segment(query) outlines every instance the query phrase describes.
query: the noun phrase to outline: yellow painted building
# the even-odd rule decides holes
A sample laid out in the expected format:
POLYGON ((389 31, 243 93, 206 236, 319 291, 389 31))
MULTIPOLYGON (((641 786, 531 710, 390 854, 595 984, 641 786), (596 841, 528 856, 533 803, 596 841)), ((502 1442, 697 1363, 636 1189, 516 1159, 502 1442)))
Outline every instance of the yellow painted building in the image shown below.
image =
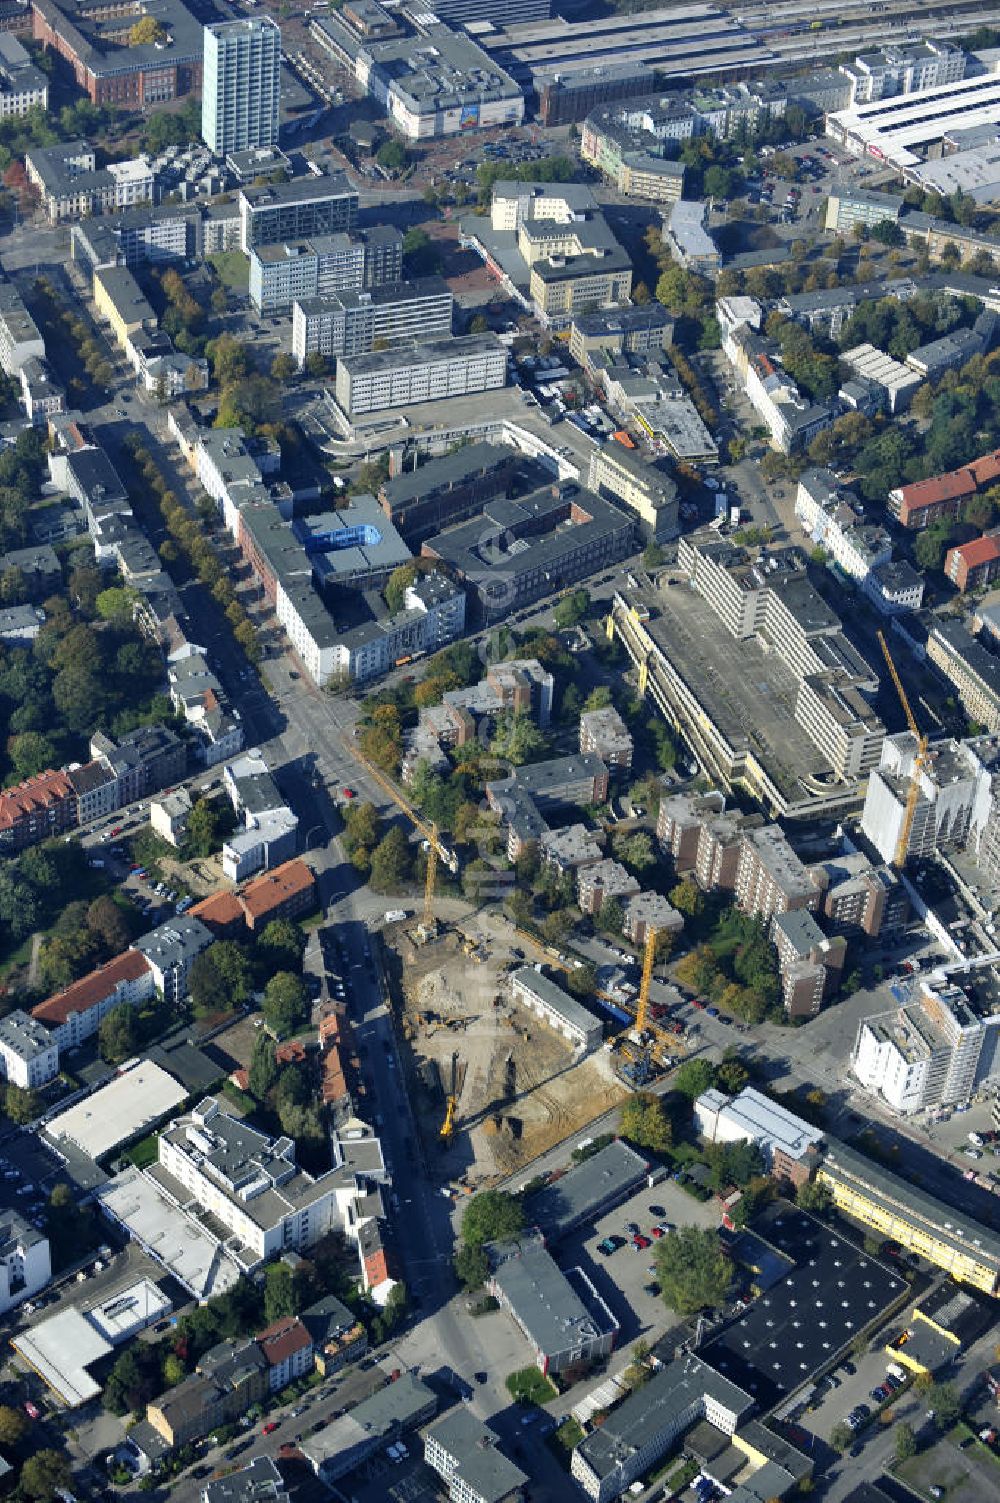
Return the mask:
POLYGON ((151 331, 157 328, 157 317, 131 272, 123 267, 113 266, 94 270, 93 295, 98 314, 110 325, 117 343, 124 348, 128 340, 141 329, 151 331))
POLYGON ((994 1296, 1000 1284, 1000 1236, 867 1158, 835 1140, 827 1139, 826 1151, 815 1178, 830 1189, 837 1209, 876 1234, 899 1243, 902 1247, 951 1274, 954 1279, 994 1296))

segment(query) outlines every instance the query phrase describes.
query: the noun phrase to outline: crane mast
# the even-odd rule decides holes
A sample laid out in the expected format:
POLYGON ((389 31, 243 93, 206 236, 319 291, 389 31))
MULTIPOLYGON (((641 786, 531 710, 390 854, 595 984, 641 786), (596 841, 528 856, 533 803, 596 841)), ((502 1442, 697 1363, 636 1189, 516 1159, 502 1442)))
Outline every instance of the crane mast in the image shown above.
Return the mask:
POLYGON ((890 675, 904 711, 909 729, 916 740, 917 748, 909 783, 903 818, 892 863, 898 870, 905 866, 918 802, 920 797, 920 773, 925 763, 929 743, 928 737, 920 732, 906 693, 892 657, 884 633, 880 630, 877 635, 890 675))

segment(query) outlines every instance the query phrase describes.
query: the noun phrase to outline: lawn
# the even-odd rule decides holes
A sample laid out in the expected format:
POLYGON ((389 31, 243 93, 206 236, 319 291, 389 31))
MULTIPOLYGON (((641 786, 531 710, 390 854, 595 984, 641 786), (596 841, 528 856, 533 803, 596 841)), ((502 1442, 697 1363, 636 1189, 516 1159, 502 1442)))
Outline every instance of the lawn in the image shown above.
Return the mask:
POLYGON ((154 1133, 146 1136, 125 1150, 124 1156, 139 1169, 143 1169, 158 1161, 158 1134, 154 1133))
POLYGON ((249 270, 249 259, 239 251, 225 251, 213 255, 207 258, 226 288, 238 292, 244 293, 248 290, 249 270))
POLYGON ((506 1386, 513 1399, 532 1404, 541 1405, 557 1395, 557 1391, 551 1382, 535 1366, 530 1366, 509 1375, 506 1380, 506 1386))

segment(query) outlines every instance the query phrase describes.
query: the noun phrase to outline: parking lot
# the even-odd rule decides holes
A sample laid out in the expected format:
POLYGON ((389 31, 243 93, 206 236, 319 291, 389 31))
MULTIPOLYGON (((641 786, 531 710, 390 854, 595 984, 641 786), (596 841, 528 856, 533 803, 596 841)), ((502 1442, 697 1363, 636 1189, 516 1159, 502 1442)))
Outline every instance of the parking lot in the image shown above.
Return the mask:
MULTIPOLYGON (((857 1370, 852 1374, 846 1371, 843 1362, 834 1370, 833 1377, 839 1382, 837 1387, 828 1389, 813 1409, 805 1412, 797 1419, 798 1423, 827 1442, 835 1428, 846 1421, 848 1415, 856 1406, 864 1404, 874 1416, 880 1405, 871 1396, 872 1390, 884 1381, 891 1358, 880 1348, 875 1352, 867 1352, 861 1356, 847 1358, 849 1365, 857 1370)), ((889 1404, 895 1416, 900 1417, 903 1409, 920 1408, 914 1397, 908 1390, 902 1398, 889 1404)), ((906 1417, 913 1419, 913 1415, 908 1413, 906 1417)))
POLYGON ((651 1189, 645 1187, 616 1210, 599 1219, 592 1231, 583 1228, 560 1244, 556 1256, 563 1269, 580 1262, 621 1325, 619 1347, 642 1337, 652 1341, 662 1336, 674 1321, 658 1293, 652 1294, 645 1287, 655 1281, 655 1240, 650 1235, 653 1225, 718 1227, 720 1218, 719 1203, 714 1199, 702 1203, 689 1196, 675 1183, 667 1179, 651 1189), (642 1235, 650 1239, 650 1247, 638 1251, 632 1246, 627 1224, 637 1224, 642 1235), (610 1236, 628 1239, 611 1256, 603 1256, 597 1245, 610 1236))

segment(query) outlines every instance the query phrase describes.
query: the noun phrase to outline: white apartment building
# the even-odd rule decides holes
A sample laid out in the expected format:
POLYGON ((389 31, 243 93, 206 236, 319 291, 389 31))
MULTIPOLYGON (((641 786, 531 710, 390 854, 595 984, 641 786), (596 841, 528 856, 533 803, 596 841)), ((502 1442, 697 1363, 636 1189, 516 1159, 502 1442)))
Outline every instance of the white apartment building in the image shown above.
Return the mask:
POLYGON ((40 332, 26 308, 17 289, 8 281, 0 281, 0 364, 7 375, 17 376, 24 365, 31 360, 45 361, 45 344, 40 332))
POLYGON ((48 76, 34 65, 22 43, 9 32, 0 33, 0 119, 22 117, 34 108, 48 109, 48 76))
POLYGON ((202 138, 216 156, 278 145, 281 65, 281 30, 268 15, 224 22, 204 27, 202 106, 202 138))
POLYGON ((27 1090, 37 1089, 55 1077, 59 1067, 59 1048, 51 1033, 35 1018, 17 1008, 0 1021, 0 1076, 9 1083, 27 1090))
POLYGON ((959 985, 933 978, 919 982, 911 1004, 864 1019, 859 1026, 851 1059, 851 1070, 863 1087, 886 1102, 894 1110, 906 1116, 934 1106, 951 1107, 966 1105, 977 1090, 1000 1077, 1000 1013, 981 1013, 959 985))
POLYGON ((51 1281, 50 1245, 47 1237, 16 1211, 8 1211, 0 1215, 0 1316, 40 1291, 51 1281))
POLYGON ((496 1434, 478 1419, 467 1406, 460 1405, 432 1425, 424 1434, 424 1460, 447 1484, 449 1503, 520 1503, 529 1478, 498 1450, 496 1434))
POLYGON ((849 80, 851 88, 851 105, 868 103, 892 96, 908 94, 959 81, 965 77, 967 59, 963 49, 946 41, 927 39, 912 45, 891 45, 874 53, 858 55, 852 63, 841 64, 839 71, 849 80))
POLYGON ((821 546, 838 566, 853 579, 864 580, 872 569, 890 559, 892 555, 891 537, 884 528, 866 524, 864 510, 857 498, 842 487, 830 470, 810 469, 801 476, 796 494, 795 511, 812 540, 821 546))
MULTIPOLYGON (((991 814, 993 781, 1000 762, 1000 738, 986 735, 959 742, 951 738, 931 744, 919 774, 920 790, 904 857, 933 855, 937 850, 978 849, 991 814)), ((906 806, 917 750, 916 738, 909 731, 884 739, 879 766, 870 775, 861 822, 861 829, 887 862, 895 860, 905 818, 906 806)))
POLYGON ((134 948, 143 955, 152 973, 155 987, 169 1002, 180 1002, 187 996, 189 973, 195 958, 213 942, 214 936, 200 920, 188 914, 172 917, 139 939, 134 948))
POLYGON ((194 1199, 202 1211, 214 1215, 229 1231, 237 1247, 227 1244, 246 1268, 285 1252, 306 1249, 341 1223, 336 1192, 346 1190, 334 1169, 315 1180, 295 1163, 295 1141, 286 1137, 271 1139, 221 1111, 213 1098, 206 1098, 188 1115, 170 1124, 159 1136, 159 1165, 194 1199))
POLYGON ((137 1006, 153 997, 156 985, 153 971, 142 954, 134 949, 126 952, 32 1008, 32 1016, 45 1027, 60 1050, 68 1051, 95 1034, 106 1014, 119 1005, 137 1006))
POLYGON ((507 352, 494 335, 470 335, 422 344, 408 344, 397 349, 338 359, 335 389, 337 403, 350 418, 424 402, 450 399, 504 387, 507 375, 507 352))
POLYGON ((292 316, 292 352, 300 367, 311 352, 328 357, 366 353, 373 349, 412 341, 445 338, 452 333, 453 295, 441 279, 429 278, 421 281, 391 285, 359 293, 345 292, 295 301, 292 316))

